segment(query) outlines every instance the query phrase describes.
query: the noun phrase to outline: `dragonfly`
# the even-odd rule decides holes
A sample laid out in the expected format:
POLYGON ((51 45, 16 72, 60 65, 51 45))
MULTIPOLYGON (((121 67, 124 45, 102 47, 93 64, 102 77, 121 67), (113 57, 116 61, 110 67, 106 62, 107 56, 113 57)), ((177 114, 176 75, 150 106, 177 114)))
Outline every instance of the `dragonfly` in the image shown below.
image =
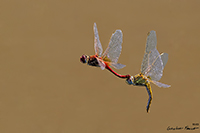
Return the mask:
POLYGON ((96 23, 94 23, 94 28, 93 26, 94 34, 94 43, 95 55, 93 55, 89 56, 84 54, 80 57, 80 61, 83 63, 86 63, 91 66, 99 67, 103 70, 106 68, 108 70, 118 77, 121 78, 128 78, 131 76, 129 75, 121 75, 117 73, 113 70, 110 68, 112 67, 116 69, 120 69, 124 67, 125 67, 125 65, 118 63, 117 64, 120 55, 121 53, 122 47, 123 35, 121 30, 116 30, 112 35, 110 39, 110 41, 107 48, 102 55, 103 50, 99 37, 98 31, 97 28, 96 23))
POLYGON ((153 96, 152 97, 152 92, 151 88, 150 83, 153 83, 159 87, 167 88, 171 86, 160 82, 158 82, 161 78, 163 74, 163 70, 168 60, 168 54, 166 53, 162 53, 160 54, 156 48, 157 44, 156 32, 155 31, 151 31, 146 35, 148 35, 146 45, 145 51, 141 67, 140 73, 134 76, 130 76, 130 78, 127 78, 126 82, 130 85, 141 86, 145 86, 149 96, 148 102, 146 108, 147 114, 149 111, 153 96))

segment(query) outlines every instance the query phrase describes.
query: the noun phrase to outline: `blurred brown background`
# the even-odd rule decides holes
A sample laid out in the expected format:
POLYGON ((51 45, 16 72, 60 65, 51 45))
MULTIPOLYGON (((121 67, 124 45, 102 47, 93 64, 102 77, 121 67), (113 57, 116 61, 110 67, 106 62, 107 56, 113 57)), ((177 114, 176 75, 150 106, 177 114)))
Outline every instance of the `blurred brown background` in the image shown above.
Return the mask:
POLYGON ((1 0, 0 3, 0 117, 0 133, 118 133, 151 132, 155 133, 167 132, 167 126, 172 127, 190 125, 194 122, 199 122, 200 96, 199 98, 200 90, 199 80, 200 74, 200 56, 199 52, 200 48, 200 1, 171 0, 153 1, 144 0, 144 1, 127 0, 115 1, 105 1, 89 0, 85 1, 43 0, 1 0), (157 34, 158 48, 158 52, 165 52, 169 54, 169 59, 164 71, 164 75, 160 82, 170 84, 171 88, 165 89, 152 85, 153 93, 153 100, 149 115, 146 112, 146 107, 148 96, 145 87, 128 86, 124 80, 118 78, 106 70, 103 71, 99 68, 91 67, 80 63, 79 58, 82 54, 86 54, 90 55, 94 54, 93 27, 95 21, 99 30, 100 40, 105 51, 111 35, 117 29, 121 29, 124 35, 123 42, 123 49, 118 63, 128 65, 124 68, 116 71, 122 74, 129 74, 134 75, 139 73, 145 47, 147 32, 151 30, 155 30, 157 34))

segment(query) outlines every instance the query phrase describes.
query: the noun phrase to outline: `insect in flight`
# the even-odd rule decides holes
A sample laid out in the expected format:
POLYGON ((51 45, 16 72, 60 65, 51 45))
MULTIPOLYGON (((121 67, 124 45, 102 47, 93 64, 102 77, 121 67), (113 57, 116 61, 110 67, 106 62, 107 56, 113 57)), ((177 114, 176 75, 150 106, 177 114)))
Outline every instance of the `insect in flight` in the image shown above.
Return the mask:
POLYGON ((127 78, 126 82, 131 85, 132 84, 138 86, 145 86, 149 96, 148 102, 146 108, 146 109, 148 113, 151 104, 152 98, 152 92, 150 84, 150 81, 159 87, 167 88, 171 86, 169 85, 158 82, 161 78, 163 74, 163 70, 168 60, 168 54, 166 53, 159 53, 156 48, 157 43, 156 32, 154 31, 150 31, 148 34, 146 45, 145 53, 143 59, 141 67, 141 71, 140 74, 135 75, 134 77, 132 76, 129 78, 127 78))
POLYGON ((88 65, 97 67, 101 67, 102 70, 107 69, 120 78, 128 78, 131 76, 129 75, 121 75, 112 70, 110 67, 111 66, 117 69, 121 69, 121 68, 125 67, 125 65, 118 63, 118 59, 121 53, 122 47, 122 45, 121 47, 123 37, 122 32, 121 30, 116 30, 115 33, 113 33, 110 39, 109 45, 108 46, 104 53, 102 54, 103 51, 101 43, 99 37, 97 27, 95 22, 93 27, 94 33, 94 43, 95 55, 90 56, 86 55, 85 54, 80 57, 80 61, 83 63, 87 63, 88 65))

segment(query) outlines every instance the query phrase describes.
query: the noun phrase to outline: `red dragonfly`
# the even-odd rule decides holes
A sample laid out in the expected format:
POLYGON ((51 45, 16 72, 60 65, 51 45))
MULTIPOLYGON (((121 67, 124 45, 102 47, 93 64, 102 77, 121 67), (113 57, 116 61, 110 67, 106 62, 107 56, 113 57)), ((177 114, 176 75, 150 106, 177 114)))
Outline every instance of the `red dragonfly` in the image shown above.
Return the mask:
POLYGON ((109 45, 108 46, 104 53, 102 55, 103 49, 101 43, 99 39, 99 37, 97 27, 95 22, 93 27, 94 33, 94 43, 95 55, 89 56, 84 54, 80 57, 80 61, 83 63, 87 63, 88 65, 97 67, 101 67, 102 70, 107 69, 115 75, 119 77, 120 78, 128 78, 131 76, 129 75, 121 75, 112 70, 110 67, 111 66, 117 69, 121 69, 121 68, 125 67, 125 65, 118 63, 118 59, 121 53, 122 47, 122 45, 121 47, 123 37, 122 32, 121 30, 116 30, 115 33, 113 33, 110 39, 109 45))

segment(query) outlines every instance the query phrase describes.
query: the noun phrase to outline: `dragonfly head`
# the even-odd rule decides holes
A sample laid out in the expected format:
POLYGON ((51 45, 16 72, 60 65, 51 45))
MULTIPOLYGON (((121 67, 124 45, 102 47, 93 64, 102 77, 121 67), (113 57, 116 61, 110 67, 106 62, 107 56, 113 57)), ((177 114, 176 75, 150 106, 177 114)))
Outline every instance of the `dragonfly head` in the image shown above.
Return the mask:
POLYGON ((133 76, 130 76, 130 77, 126 79, 126 83, 130 85, 132 85, 133 84, 134 86, 133 80, 133 76))
POLYGON ((87 63, 87 62, 89 58, 89 56, 83 54, 80 58, 80 61, 83 63, 87 63))

